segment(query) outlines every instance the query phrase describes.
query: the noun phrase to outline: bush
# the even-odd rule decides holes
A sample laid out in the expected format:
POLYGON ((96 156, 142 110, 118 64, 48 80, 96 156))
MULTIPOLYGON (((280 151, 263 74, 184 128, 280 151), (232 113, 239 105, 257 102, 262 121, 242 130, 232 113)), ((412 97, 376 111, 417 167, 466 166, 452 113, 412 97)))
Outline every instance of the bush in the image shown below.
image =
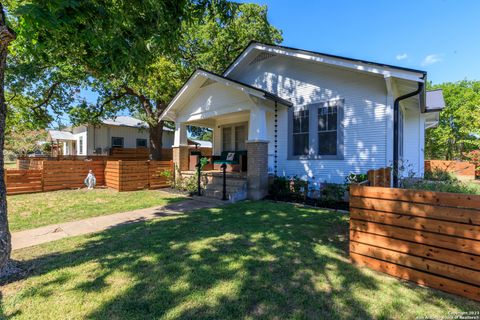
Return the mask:
POLYGON ((419 179, 419 180, 404 181, 403 188, 408 189, 423 190, 439 192, 461 193, 466 194, 480 194, 480 186, 475 185, 462 182, 456 179, 448 181, 431 181, 419 179))
POLYGON ((435 168, 432 170, 426 171, 424 175, 424 180, 436 181, 451 182, 458 181, 458 179, 451 173, 445 170, 439 169, 440 168, 435 168))
POLYGON ((332 204, 335 203, 339 202, 343 202, 344 200, 345 191, 347 190, 347 186, 346 185, 331 183, 326 183, 322 185, 321 192, 320 191, 321 196, 320 200, 324 202, 332 204))

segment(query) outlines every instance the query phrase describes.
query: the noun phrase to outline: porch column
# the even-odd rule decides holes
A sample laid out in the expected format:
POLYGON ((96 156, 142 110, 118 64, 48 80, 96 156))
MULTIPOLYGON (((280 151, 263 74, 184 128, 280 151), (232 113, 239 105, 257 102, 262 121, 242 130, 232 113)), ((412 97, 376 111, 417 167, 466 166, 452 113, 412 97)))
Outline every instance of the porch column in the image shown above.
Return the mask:
POLYGON ((172 152, 173 154, 173 161, 177 170, 180 171, 188 170, 188 159, 189 155, 188 152, 187 131, 185 123, 175 123, 174 143, 172 152))
POLYGON ((268 192, 268 143, 266 114, 266 110, 262 106, 258 106, 250 111, 250 115, 248 135, 248 140, 246 141, 247 155, 247 182, 248 186, 247 193, 248 198, 252 200, 258 200, 264 198, 268 192))

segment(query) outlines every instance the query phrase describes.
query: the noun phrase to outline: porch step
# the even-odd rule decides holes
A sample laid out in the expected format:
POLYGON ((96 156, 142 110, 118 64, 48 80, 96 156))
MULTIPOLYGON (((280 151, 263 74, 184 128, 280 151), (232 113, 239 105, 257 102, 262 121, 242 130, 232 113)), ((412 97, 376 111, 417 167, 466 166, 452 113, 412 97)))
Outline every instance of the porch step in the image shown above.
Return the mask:
MULTIPOLYGON (((226 190, 228 201, 233 202, 239 201, 247 199, 247 181, 246 174, 238 173, 227 173, 226 182, 226 190)), ((202 172, 201 179, 203 196, 221 200, 223 195, 223 174, 220 172, 202 172)), ((182 172, 183 177, 195 176, 195 172, 182 172)))
MULTIPOLYGON (((247 191, 245 190, 240 190, 236 192, 228 192, 227 190, 227 195, 228 201, 233 203, 234 202, 241 201, 247 199, 247 191)), ((206 197, 217 199, 221 200, 223 196, 223 192, 222 190, 212 189, 207 189, 203 190, 203 195, 206 197)))

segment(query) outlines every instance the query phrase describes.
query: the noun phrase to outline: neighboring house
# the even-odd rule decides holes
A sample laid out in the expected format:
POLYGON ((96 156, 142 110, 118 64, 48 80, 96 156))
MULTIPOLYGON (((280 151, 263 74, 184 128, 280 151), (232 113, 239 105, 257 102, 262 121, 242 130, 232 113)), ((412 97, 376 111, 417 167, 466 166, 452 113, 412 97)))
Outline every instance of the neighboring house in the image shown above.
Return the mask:
MULTIPOLYGON (((102 155, 109 154, 111 148, 115 147, 128 148, 148 148, 150 144, 148 127, 147 123, 138 119, 128 116, 118 116, 113 119, 104 120, 101 125, 83 125, 67 129, 62 131, 52 130, 48 130, 48 140, 59 146, 62 155, 102 155)), ((172 148, 174 133, 172 129, 164 127, 163 140, 163 148, 172 148)))
POLYGON ((300 177, 342 184, 350 173, 365 173, 369 170, 391 166, 395 159, 403 160, 417 176, 422 176, 424 171, 424 128, 435 125, 444 103, 441 91, 426 92, 427 73, 422 71, 274 45, 251 42, 221 76, 201 69, 194 72, 167 107, 162 117, 176 123, 173 157, 183 171, 184 167, 179 159, 186 154, 182 150, 186 143, 186 125, 193 125, 213 128, 213 153, 218 156, 224 151, 247 151, 247 163, 248 197, 253 199, 263 197, 267 190, 268 174, 300 177), (395 105, 399 105, 397 126, 394 120, 395 105), (397 127, 398 139, 394 131, 397 127))

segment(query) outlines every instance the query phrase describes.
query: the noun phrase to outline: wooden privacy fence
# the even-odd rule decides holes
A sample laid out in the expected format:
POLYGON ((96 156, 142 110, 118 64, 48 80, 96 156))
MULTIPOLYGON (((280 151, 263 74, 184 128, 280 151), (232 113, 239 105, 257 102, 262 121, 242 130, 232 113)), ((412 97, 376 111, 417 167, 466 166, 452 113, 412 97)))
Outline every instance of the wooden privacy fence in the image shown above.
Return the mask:
POLYGON ((5 171, 5 180, 7 192, 8 195, 37 192, 43 192, 42 175, 42 170, 16 170, 9 169, 5 171))
POLYGON ((413 282, 480 301, 480 196, 476 195, 458 194, 376 187, 357 186, 351 185, 350 190, 350 256, 353 262, 413 282))
POLYGON ((370 183, 371 186, 388 187, 392 186, 391 185, 391 168, 387 167, 388 168, 384 168, 373 170, 369 170, 367 173, 367 178, 370 183))
POLYGON ((50 191, 74 188, 79 188, 84 186, 84 180, 91 169, 95 175, 97 186, 105 186, 104 170, 105 166, 104 161, 72 161, 43 161, 43 191, 50 191))
POLYGON ((425 160, 425 171, 429 171, 440 170, 450 172, 462 176, 469 176, 474 178, 476 174, 476 169, 475 164, 469 162, 463 161, 455 161, 433 160, 425 160))
POLYGON ((165 187, 169 186, 167 179, 162 173, 165 171, 169 171, 173 172, 173 161, 123 161, 106 161, 105 174, 106 185, 119 191, 128 191, 139 190, 147 188, 153 189, 165 187))

